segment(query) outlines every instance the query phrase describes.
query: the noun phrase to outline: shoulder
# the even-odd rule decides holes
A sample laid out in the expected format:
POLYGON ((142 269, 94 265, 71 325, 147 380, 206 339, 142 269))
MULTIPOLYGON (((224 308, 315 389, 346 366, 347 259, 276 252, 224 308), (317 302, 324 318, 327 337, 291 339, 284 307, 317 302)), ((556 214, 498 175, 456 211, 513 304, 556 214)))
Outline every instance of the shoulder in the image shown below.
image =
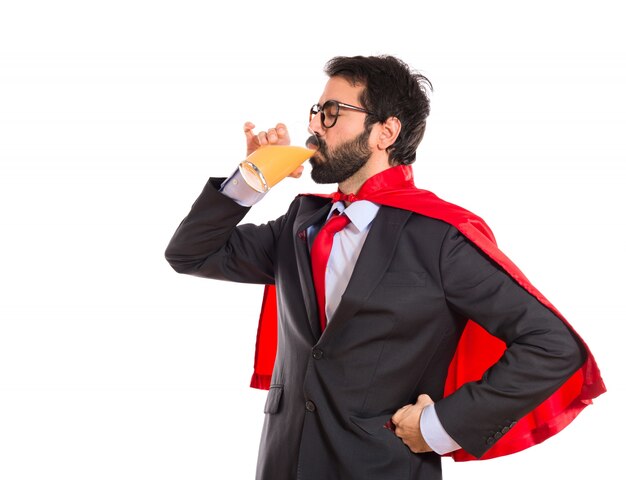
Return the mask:
MULTIPOLYGON (((447 221, 412 211, 407 211, 408 218, 406 224, 406 229, 413 231, 418 231, 426 235, 441 234, 446 234, 451 230, 458 231, 454 225, 447 221)), ((381 207, 386 208, 390 207, 381 207)))
POLYGON ((495 243, 495 238, 490 228, 484 220, 478 215, 467 209, 455 204, 442 199, 433 193, 426 190, 417 189, 412 196, 409 207, 415 213, 427 217, 441 221, 453 227, 472 240, 474 240, 479 237, 492 243, 495 243))
POLYGON ((298 194, 292 201, 289 207, 289 211, 292 211, 300 213, 313 212, 322 208, 330 203, 332 199, 324 197, 310 194, 298 194))
POLYGON ((312 195, 302 195, 302 194, 295 197, 291 202, 287 210, 282 217, 288 222, 300 222, 320 211, 321 209, 330 204, 330 199, 319 197, 312 195))

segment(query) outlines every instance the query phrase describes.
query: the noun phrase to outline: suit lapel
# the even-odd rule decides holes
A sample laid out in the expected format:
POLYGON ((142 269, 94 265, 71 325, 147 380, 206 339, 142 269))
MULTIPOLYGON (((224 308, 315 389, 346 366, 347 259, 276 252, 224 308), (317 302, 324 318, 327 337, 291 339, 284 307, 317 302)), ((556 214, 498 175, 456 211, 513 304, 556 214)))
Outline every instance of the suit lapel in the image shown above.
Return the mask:
POLYGON ((403 227, 411 216, 411 211, 382 206, 373 223, 362 249, 349 282, 335 313, 325 330, 324 335, 339 327, 342 322, 347 321, 358 311, 380 281, 387 270, 395 252, 403 227))
POLYGON ((307 228, 312 225, 323 221, 329 213, 332 204, 328 202, 321 208, 298 215, 295 220, 293 230, 296 258, 299 277, 303 290, 303 297, 311 331, 316 340, 320 337, 321 331, 317 301, 311 270, 310 254, 308 246, 307 232, 307 228))

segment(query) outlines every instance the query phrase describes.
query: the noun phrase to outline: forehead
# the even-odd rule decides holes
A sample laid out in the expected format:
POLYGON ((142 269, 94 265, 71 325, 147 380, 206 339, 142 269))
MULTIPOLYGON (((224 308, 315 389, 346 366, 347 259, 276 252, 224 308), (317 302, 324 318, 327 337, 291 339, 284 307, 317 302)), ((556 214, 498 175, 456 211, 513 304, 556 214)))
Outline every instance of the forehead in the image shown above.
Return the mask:
POLYGON ((336 76, 330 78, 327 82, 319 102, 321 104, 328 100, 335 100, 357 106, 360 106, 359 98, 365 86, 358 84, 354 85, 342 77, 336 76))

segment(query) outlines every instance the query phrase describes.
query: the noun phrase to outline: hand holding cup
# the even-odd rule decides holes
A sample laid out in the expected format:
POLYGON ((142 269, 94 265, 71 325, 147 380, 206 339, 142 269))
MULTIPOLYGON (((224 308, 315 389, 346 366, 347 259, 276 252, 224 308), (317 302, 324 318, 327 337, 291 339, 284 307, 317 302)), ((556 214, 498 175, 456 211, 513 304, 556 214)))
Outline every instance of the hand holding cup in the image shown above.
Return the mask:
MULTIPOLYGON (((274 128, 270 128, 266 131, 262 131, 257 134, 254 134, 253 129, 257 126, 249 121, 244 124, 244 132, 246 137, 247 147, 247 157, 259 148, 259 147, 267 145, 290 145, 290 139, 287 127, 282 123, 278 123, 274 128)), ((298 178, 303 174, 304 166, 301 165, 288 175, 289 177, 298 178)))
POLYGON ((244 179, 249 186, 260 192, 266 192, 282 179, 288 176, 298 178, 302 175, 304 168, 302 164, 316 152, 312 149, 298 146, 290 146, 290 140, 287 128, 284 124, 279 123, 273 128, 254 134, 255 125, 247 121, 244 126, 244 132, 246 136, 248 157, 240 164, 239 169, 244 179))

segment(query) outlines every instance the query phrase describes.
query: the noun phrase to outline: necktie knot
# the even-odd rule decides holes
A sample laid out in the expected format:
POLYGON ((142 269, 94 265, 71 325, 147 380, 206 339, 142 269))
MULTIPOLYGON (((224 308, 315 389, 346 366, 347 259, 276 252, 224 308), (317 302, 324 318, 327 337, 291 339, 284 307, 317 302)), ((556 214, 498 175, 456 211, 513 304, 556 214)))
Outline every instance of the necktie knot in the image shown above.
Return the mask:
MULTIPOLYGON (((341 230, 346 227, 348 223, 350 223, 348 216, 344 214, 339 214, 336 210, 331 217, 324 225, 318 234, 318 236, 321 234, 325 236, 333 235, 341 230)), ((331 241, 332 244, 332 238, 331 241)))

